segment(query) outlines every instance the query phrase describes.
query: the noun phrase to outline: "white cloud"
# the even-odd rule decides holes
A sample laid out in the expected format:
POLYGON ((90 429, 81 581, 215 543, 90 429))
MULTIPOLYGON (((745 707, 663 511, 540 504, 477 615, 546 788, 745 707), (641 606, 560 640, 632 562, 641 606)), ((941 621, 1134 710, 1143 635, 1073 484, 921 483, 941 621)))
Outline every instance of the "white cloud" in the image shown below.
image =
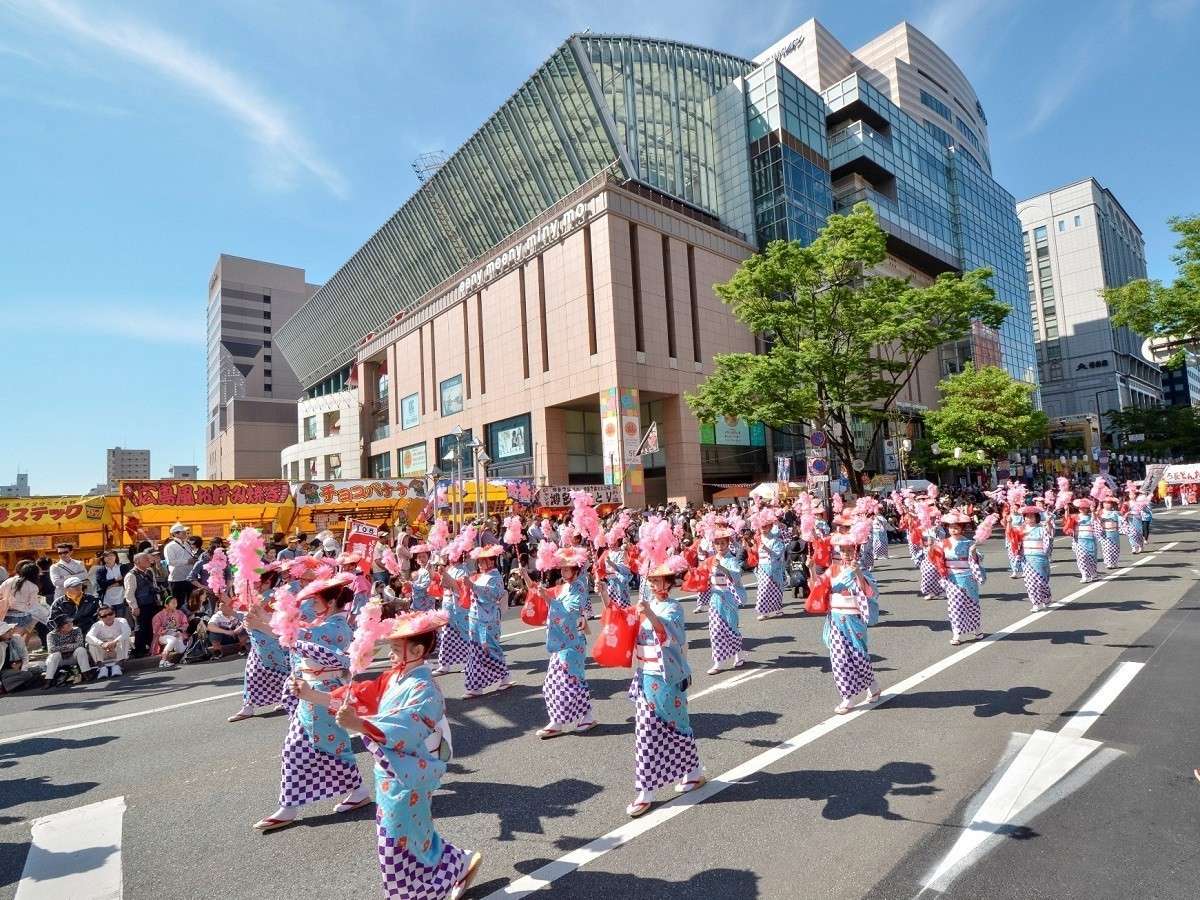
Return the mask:
MULTIPOLYGON (((141 343, 181 345, 195 347, 205 346, 206 337, 204 321, 199 315, 161 312, 148 302, 129 301, 102 305, 29 299, 24 301, 14 301, 11 305, 12 312, 6 314, 6 328, 13 333, 46 336, 49 327, 57 340, 69 337, 82 339, 101 334, 141 343)), ((191 304, 164 304, 168 308, 191 309, 191 304)))
POLYGON ((176 84, 193 91, 218 107, 242 125, 248 137, 260 147, 262 173, 273 187, 291 186, 302 171, 320 180, 336 196, 345 196, 348 186, 345 177, 320 155, 296 128, 279 104, 261 94, 244 78, 215 60, 189 47, 169 33, 140 21, 90 18, 73 6, 60 0, 25 0, 27 10, 64 33, 107 49, 128 60, 146 67, 176 84))

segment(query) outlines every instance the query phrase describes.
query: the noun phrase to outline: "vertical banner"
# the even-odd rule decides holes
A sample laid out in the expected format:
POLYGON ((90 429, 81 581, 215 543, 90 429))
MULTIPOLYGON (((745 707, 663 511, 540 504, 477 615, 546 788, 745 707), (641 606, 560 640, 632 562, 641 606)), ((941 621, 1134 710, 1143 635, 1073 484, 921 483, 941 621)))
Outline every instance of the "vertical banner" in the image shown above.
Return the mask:
POLYGON ((641 439, 641 428, 639 394, 637 389, 619 389, 621 434, 625 473, 625 480, 631 489, 640 491, 644 488, 643 469, 639 450, 641 439))
POLYGON ((782 454, 777 454, 775 458, 777 475, 776 481, 785 484, 791 481, 791 467, 792 459, 790 455, 782 454))
POLYGON ((365 573, 370 571, 372 554, 378 538, 378 528, 368 523, 352 519, 347 521, 347 534, 343 551, 347 553, 358 552, 362 554, 363 558, 358 567, 365 573))
POLYGON ((614 387, 600 391, 600 421, 602 444, 604 483, 608 485, 617 485, 621 483, 623 468, 623 453, 621 435, 621 421, 618 394, 618 389, 614 387))

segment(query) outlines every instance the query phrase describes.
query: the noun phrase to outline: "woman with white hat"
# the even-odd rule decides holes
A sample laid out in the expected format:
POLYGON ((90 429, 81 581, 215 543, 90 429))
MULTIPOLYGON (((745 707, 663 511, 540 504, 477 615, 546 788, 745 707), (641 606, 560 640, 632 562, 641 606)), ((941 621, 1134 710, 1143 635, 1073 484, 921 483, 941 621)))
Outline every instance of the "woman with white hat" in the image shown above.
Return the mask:
POLYGON ((589 631, 585 610, 586 583, 579 575, 588 562, 586 553, 578 548, 563 548, 554 555, 562 581, 553 588, 539 588, 526 572, 525 579, 528 590, 542 590, 549 606, 546 625, 546 649, 550 659, 542 691, 549 720, 548 725, 536 732, 540 739, 553 738, 572 730, 581 732, 589 730, 596 725, 585 668, 586 636, 589 631))
POLYGON ((454 900, 466 893, 483 859, 479 853, 462 850, 444 840, 435 828, 432 816, 432 798, 445 774, 452 750, 444 699, 428 666, 438 630, 447 624, 446 614, 440 611, 407 612, 396 617, 389 635, 391 668, 374 680, 357 682, 329 692, 305 685, 297 687, 301 698, 336 714, 336 724, 348 732, 362 735, 367 748, 375 758, 375 783, 377 850, 385 897, 408 900, 454 900))
POLYGON ((454 579, 447 573, 443 575, 443 580, 454 585, 465 584, 471 592, 472 598, 468 619, 468 654, 465 667, 465 698, 477 697, 494 684, 498 692, 512 687, 512 683, 505 655, 499 640, 501 629, 501 604, 507 593, 500 575, 496 568, 496 560, 503 550, 500 544, 476 548, 469 553, 479 569, 475 578, 465 577, 454 579))
POLYGON ((965 535, 966 526, 971 524, 971 519, 959 510, 952 510, 941 517, 942 524, 947 528, 948 536, 938 542, 938 564, 941 571, 941 584, 947 600, 948 616, 952 631, 951 644, 957 646, 965 636, 982 637, 982 613, 980 601, 980 588, 987 578, 975 541, 965 535))
POLYGON ((881 692, 875 678, 868 648, 868 626, 878 618, 877 585, 872 575, 862 569, 858 559, 859 543, 849 534, 835 534, 830 538, 836 556, 826 573, 820 577, 828 580, 830 603, 822 635, 823 644, 829 649, 831 669, 842 701, 835 709, 835 713, 846 714, 853 708, 855 699, 864 691, 868 692, 867 703, 877 700, 881 692))

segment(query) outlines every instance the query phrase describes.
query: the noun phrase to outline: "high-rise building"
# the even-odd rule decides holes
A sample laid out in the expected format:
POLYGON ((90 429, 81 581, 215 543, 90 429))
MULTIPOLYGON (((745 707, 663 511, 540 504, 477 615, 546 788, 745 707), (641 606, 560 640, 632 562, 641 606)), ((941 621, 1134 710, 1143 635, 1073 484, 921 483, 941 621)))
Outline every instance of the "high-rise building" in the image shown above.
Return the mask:
POLYGON ((17 472, 14 484, 0 485, 0 498, 6 499, 13 498, 22 498, 31 496, 28 477, 27 473, 17 472))
POLYGON ((168 468, 168 478, 174 480, 196 480, 198 477, 198 467, 194 465, 174 465, 168 468))
POLYGON ((106 478, 109 491, 116 491, 121 480, 144 480, 150 478, 150 449, 130 449, 117 447, 106 450, 106 478))
POLYGON ((1170 367, 1163 365, 1162 370, 1164 403, 1174 406, 1200 406, 1200 356, 1191 351, 1185 351, 1185 360, 1181 365, 1170 367))
MULTIPOLYGON (((412 477, 456 465, 461 443, 490 458, 489 473, 551 484, 621 484, 630 504, 701 495, 714 485, 766 476, 771 454, 798 449, 758 423, 738 420, 701 428, 682 397, 711 373, 714 354, 753 351, 755 342, 712 291, 749 255, 776 237, 810 242, 830 214, 867 201, 887 233, 889 257, 881 269, 927 285, 940 273, 990 266, 995 290, 1013 311, 999 332, 982 327, 927 360, 900 399, 914 415, 936 403, 936 382, 968 360, 1003 365, 1017 377, 1037 385, 1014 198, 992 180, 983 108, 959 68, 925 36, 903 23, 853 53, 812 19, 751 60, 686 44, 627 36, 575 34, 279 329, 278 341, 311 398, 323 384, 354 385, 360 406, 364 470, 370 475, 412 477), (663 450, 642 460, 635 452, 639 434, 655 421, 663 450)), ((319 455, 302 448, 319 433, 313 431, 288 452, 284 470, 320 471, 319 455)), ((878 454, 867 469, 888 465, 878 454)))
POLYGON ((274 328, 293 315, 318 288, 306 282, 303 269, 220 254, 208 284, 207 375, 208 379, 207 442, 207 477, 214 478, 278 477, 280 450, 295 439, 296 402, 303 390, 286 358, 274 350, 274 328))
MULTIPOLYGON (((1163 399, 1161 369, 1142 353, 1143 338, 1128 328, 1113 327, 1102 291, 1147 276, 1143 235, 1111 191, 1092 178, 1088 178, 1022 201, 1016 206, 1023 232, 1027 294, 1036 344, 1044 409, 1052 417, 1091 414, 1102 418, 1109 410, 1160 405, 1163 399)), ((1101 427, 1112 432, 1106 419, 1101 427)))

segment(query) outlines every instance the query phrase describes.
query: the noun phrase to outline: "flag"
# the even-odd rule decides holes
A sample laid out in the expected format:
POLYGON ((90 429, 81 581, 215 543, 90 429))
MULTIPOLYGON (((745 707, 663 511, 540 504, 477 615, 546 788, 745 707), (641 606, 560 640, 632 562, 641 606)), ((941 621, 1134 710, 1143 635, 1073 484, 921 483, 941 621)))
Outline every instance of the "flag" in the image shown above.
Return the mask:
POLYGON ((637 456, 643 456, 659 452, 660 448, 656 421, 652 422, 644 434, 637 451, 637 456))

